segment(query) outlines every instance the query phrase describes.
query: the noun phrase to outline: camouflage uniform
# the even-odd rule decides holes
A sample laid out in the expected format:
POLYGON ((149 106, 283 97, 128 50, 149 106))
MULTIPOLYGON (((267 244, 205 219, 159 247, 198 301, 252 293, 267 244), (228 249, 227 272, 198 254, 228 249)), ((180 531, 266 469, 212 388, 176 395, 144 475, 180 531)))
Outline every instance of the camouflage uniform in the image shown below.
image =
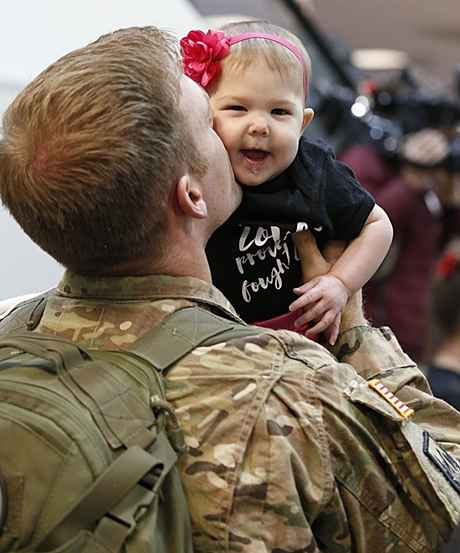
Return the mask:
MULTIPOLYGON (((460 415, 441 401, 433 400, 423 375, 400 349, 391 331, 357 327, 340 336, 334 356, 320 345, 288 331, 270 332, 198 349, 179 362, 168 374, 167 396, 176 408, 189 448, 181 467, 193 519, 195 552, 315 552, 420 553, 437 551, 440 544, 460 520, 460 466, 454 458, 460 459, 460 415), (377 377, 416 413, 408 420, 386 399, 369 387, 368 380, 377 377)), ((229 303, 218 290, 197 279, 162 276, 90 279, 67 273, 59 286, 59 292, 50 299, 38 330, 70 338, 92 348, 124 348, 175 309, 196 303, 229 318, 238 319, 229 303)))

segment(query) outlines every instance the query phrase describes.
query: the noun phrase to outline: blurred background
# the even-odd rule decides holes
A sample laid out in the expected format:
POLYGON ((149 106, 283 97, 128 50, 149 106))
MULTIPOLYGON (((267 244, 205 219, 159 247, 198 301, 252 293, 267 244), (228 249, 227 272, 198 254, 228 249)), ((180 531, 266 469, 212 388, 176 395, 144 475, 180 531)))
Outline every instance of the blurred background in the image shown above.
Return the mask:
MULTIPOLYGON (((325 140, 335 148, 337 156, 352 166, 362 184, 371 191, 390 216, 395 229, 394 245, 381 270, 365 290, 368 313, 374 323, 391 325, 408 352, 417 360, 442 370, 447 364, 460 379, 460 347, 453 353, 452 344, 460 343, 456 314, 460 309, 460 288, 443 294, 434 291, 452 283, 457 274, 460 230, 460 140, 459 63, 460 12, 457 0, 404 0, 365 0, 193 0, 93 2, 82 0, 77 4, 65 4, 52 0, 43 0, 39 3, 10 2, 2 10, 2 32, 0 36, 0 113, 28 81, 61 55, 119 27, 154 24, 167 28, 179 35, 193 28, 207 29, 231 20, 254 17, 268 19, 291 30, 303 40, 312 57, 313 75, 309 101, 316 113, 315 121, 307 130, 309 138, 325 140), (446 327, 447 310, 442 307, 440 297, 450 308, 450 323, 446 327), (458 308, 452 308, 458 297, 458 308)), ((62 269, 27 238, 4 209, 0 207, 0 232, 2 251, 0 270, 0 299, 50 287, 59 279, 62 269)))

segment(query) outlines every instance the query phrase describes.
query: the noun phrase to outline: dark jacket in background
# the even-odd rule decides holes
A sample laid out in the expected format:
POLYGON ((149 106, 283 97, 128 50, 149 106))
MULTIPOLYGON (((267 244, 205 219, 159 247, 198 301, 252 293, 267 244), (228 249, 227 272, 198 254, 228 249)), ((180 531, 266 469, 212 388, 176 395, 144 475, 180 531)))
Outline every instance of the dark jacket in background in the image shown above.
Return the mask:
POLYGON ((378 325, 389 325, 397 336, 406 352, 417 360, 422 360, 429 338, 430 304, 432 278, 436 261, 442 245, 458 227, 460 218, 458 209, 444 210, 433 192, 418 191, 410 188, 401 176, 396 176, 391 166, 371 146, 353 146, 340 158, 352 167, 363 186, 369 190, 379 204, 387 213, 394 227, 393 261, 386 276, 381 279, 374 278, 365 288, 366 311, 371 320, 378 325))

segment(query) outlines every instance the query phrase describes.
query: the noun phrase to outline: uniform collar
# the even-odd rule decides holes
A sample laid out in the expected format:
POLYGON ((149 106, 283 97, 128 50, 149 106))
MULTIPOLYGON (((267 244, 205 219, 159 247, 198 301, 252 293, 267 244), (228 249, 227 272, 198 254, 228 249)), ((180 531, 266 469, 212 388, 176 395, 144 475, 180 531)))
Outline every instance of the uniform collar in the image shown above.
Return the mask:
POLYGON ((72 298, 96 299, 118 301, 128 301, 172 299, 188 299, 213 306, 235 319, 240 320, 231 304, 217 288, 199 279, 191 277, 176 277, 165 275, 158 275, 123 277, 103 277, 85 276, 66 271, 57 288, 59 295, 72 298))

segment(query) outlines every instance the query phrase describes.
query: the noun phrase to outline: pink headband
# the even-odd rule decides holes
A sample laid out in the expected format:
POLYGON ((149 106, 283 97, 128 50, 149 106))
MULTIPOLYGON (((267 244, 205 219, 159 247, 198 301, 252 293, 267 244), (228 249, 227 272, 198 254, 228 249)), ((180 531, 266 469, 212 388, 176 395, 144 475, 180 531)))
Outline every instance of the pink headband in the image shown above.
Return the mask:
POLYGON ((306 95, 308 88, 308 72, 305 58, 300 49, 290 41, 283 37, 267 33, 249 32, 231 36, 226 36, 223 32, 210 30, 205 33, 199 30, 193 30, 180 40, 180 45, 182 50, 184 73, 206 89, 213 79, 218 76, 221 70, 220 61, 228 55, 231 46, 243 41, 257 38, 272 41, 285 47, 294 55, 302 66, 304 75, 304 89, 306 95))

